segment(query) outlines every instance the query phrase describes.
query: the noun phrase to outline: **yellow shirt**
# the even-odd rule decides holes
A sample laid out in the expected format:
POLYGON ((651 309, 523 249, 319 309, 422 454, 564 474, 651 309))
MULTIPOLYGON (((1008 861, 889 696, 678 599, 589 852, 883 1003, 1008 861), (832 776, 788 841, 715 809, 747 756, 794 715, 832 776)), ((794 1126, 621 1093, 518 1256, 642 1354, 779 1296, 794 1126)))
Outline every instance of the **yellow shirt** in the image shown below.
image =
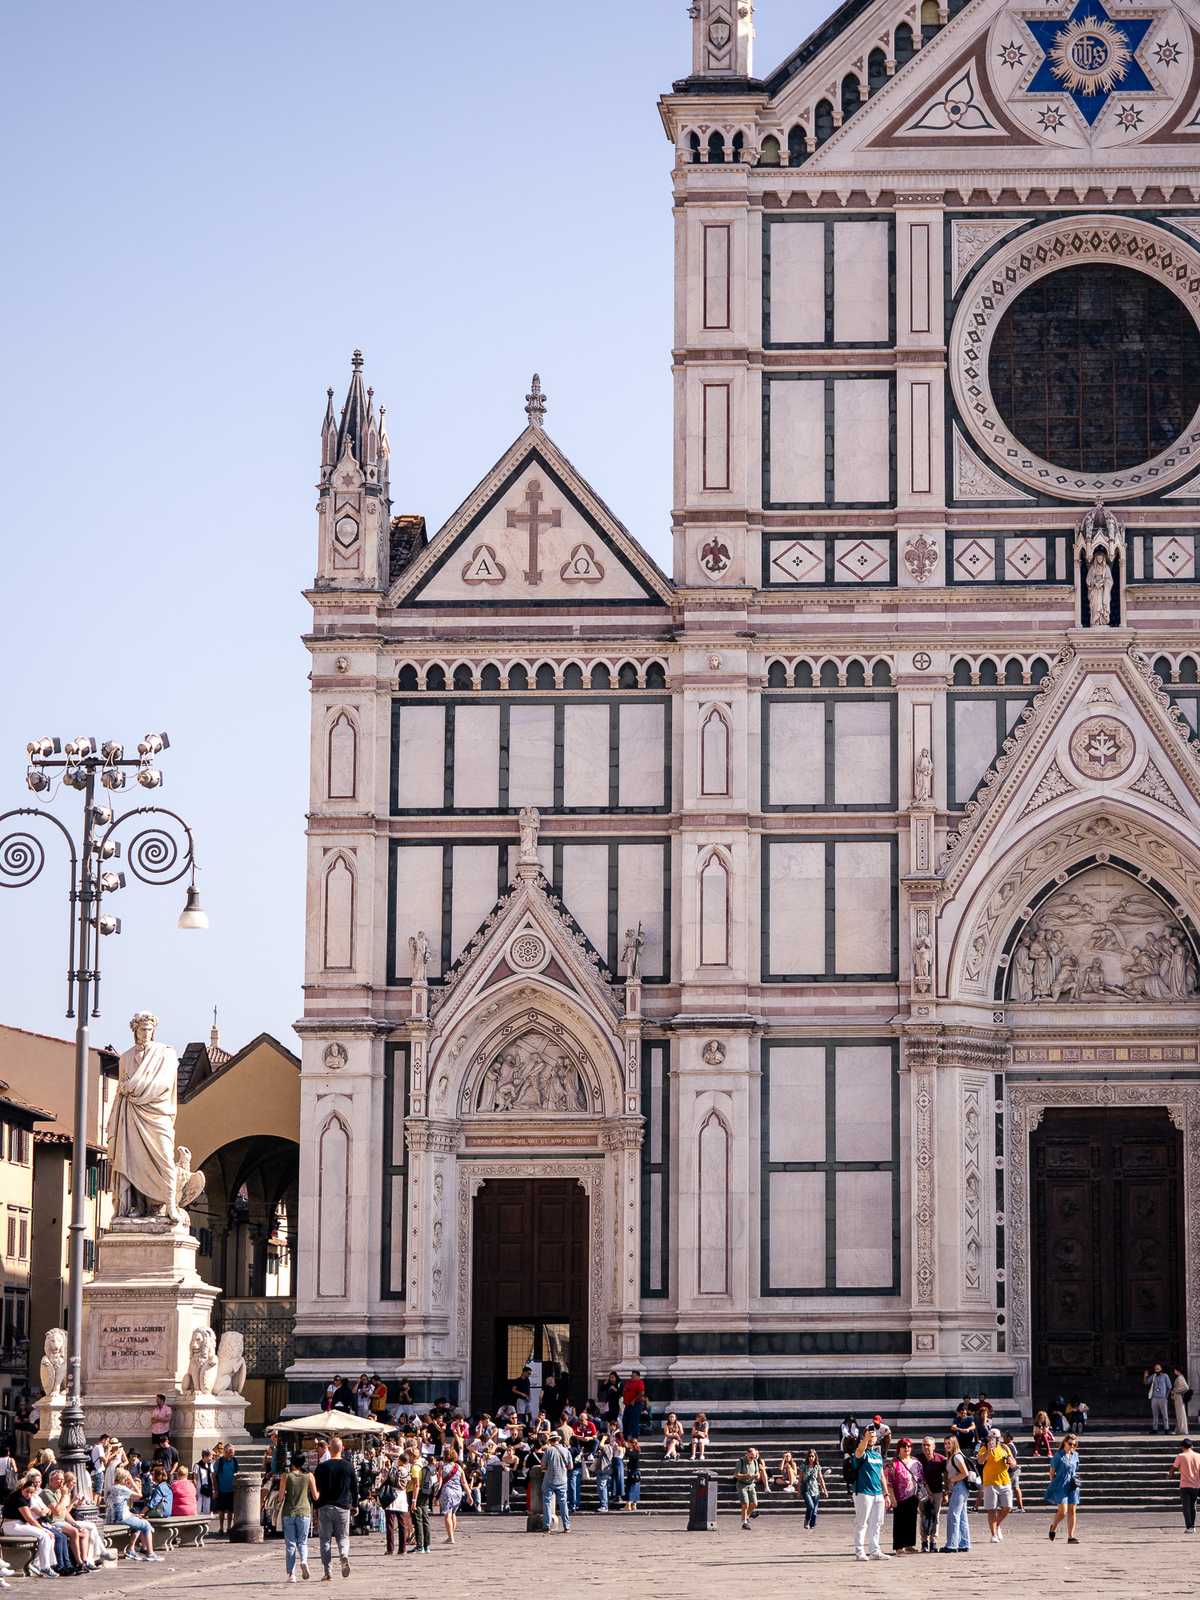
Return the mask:
POLYGON ((1003 1445, 992 1447, 982 1452, 982 1478, 984 1486, 1006 1487, 1011 1485, 1008 1450, 1003 1445))

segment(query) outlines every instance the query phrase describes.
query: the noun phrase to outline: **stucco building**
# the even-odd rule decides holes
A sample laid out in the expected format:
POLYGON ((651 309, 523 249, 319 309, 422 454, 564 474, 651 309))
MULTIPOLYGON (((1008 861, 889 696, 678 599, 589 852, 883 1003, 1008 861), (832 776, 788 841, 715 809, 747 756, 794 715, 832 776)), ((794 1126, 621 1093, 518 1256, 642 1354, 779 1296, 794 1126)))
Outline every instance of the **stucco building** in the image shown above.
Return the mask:
POLYGON ((417 1391, 492 1405, 530 1352, 568 1366, 581 1393, 612 1365, 639 1361, 658 1397, 715 1413, 942 1412, 963 1390, 983 1388, 1010 1411, 1079 1386, 1108 1411, 1139 1406, 1144 1363, 1200 1359, 1200 807, 1197 565, 1200 512, 1200 9, 1193 3, 849 1, 770 74, 756 77, 750 4, 697 0, 691 70, 660 102, 674 163, 675 258, 673 563, 669 575, 552 441, 535 379, 521 432, 432 538, 419 515, 392 515, 389 442, 356 353, 346 404, 323 424, 311 652, 312 730, 295 1399, 313 1401, 333 1365, 409 1375, 417 1391))

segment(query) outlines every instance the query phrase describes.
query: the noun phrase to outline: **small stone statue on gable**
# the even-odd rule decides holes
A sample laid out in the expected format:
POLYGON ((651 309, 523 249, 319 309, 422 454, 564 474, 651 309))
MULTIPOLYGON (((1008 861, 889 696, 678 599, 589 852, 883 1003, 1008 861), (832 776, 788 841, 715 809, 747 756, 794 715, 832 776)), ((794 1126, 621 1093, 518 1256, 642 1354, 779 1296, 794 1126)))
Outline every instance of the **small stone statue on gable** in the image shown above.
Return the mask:
POLYGON ((640 977, 640 963, 646 940, 642 925, 640 921, 635 928, 626 929, 621 960, 628 979, 636 979, 640 977))
POLYGON ((540 813, 536 807, 528 806, 521 808, 518 819, 520 835, 519 866, 541 866, 538 854, 538 840, 540 825, 540 813))
POLYGON ((414 985, 424 985, 427 981, 427 969, 430 957, 430 948, 428 938, 423 930, 418 930, 416 934, 409 937, 408 942, 412 966, 412 981, 414 985))

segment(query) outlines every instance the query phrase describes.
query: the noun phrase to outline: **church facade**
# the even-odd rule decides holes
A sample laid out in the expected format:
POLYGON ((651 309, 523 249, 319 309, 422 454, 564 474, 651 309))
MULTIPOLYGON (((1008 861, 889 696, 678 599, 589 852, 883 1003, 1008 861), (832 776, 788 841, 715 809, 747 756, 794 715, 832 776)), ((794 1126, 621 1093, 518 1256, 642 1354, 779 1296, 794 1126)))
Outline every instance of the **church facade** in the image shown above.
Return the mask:
POLYGON ((391 510, 387 433, 356 356, 346 405, 323 423, 311 652, 312 725, 295 1403, 314 1400, 332 1371, 368 1368, 478 1408, 496 1405, 530 1358, 564 1367, 580 1397, 612 1366, 640 1365, 659 1400, 730 1416, 940 1413, 964 1391, 986 1390, 1009 1415, 1076 1390, 1110 1413, 1140 1409, 1142 1368, 1156 1360, 1200 1368, 1200 123, 1200 4, 850 0, 768 76, 756 76, 746 0, 696 0, 690 72, 660 102, 674 161, 675 264, 673 564, 665 574, 551 439, 538 379, 526 398, 527 425, 439 531, 391 510))

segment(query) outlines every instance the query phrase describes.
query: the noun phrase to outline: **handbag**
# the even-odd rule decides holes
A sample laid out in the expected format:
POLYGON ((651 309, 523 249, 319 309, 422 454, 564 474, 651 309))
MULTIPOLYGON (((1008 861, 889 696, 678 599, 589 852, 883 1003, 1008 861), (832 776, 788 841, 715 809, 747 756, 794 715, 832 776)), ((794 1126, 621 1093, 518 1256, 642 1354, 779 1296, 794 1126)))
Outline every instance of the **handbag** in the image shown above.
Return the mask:
POLYGON ((389 1481, 381 1485, 376 1494, 377 1503, 386 1510, 392 1506, 397 1496, 397 1491, 394 1485, 389 1481))

